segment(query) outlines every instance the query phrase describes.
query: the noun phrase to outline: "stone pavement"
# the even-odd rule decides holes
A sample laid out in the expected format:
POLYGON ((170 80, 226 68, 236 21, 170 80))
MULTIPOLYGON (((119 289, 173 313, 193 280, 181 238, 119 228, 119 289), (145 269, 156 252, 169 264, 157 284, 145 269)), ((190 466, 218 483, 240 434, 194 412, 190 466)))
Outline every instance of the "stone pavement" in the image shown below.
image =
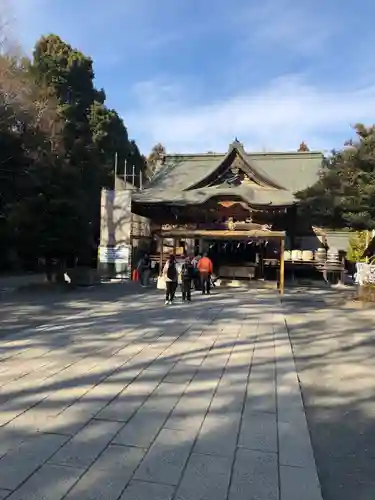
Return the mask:
POLYGON ((324 500, 375 500, 375 494, 375 347, 375 319, 374 308, 368 307, 359 310, 357 302, 347 303, 343 306, 334 302, 329 293, 314 294, 309 290, 305 290, 302 294, 286 292, 283 303, 304 398, 304 403, 315 454, 324 500))
POLYGON ((279 299, 273 291, 225 291, 208 297, 195 296, 192 304, 165 307, 159 293, 123 298, 64 321, 20 333, 2 342, 0 351, 0 499, 19 500, 95 500, 321 500, 320 489, 292 352, 279 299))

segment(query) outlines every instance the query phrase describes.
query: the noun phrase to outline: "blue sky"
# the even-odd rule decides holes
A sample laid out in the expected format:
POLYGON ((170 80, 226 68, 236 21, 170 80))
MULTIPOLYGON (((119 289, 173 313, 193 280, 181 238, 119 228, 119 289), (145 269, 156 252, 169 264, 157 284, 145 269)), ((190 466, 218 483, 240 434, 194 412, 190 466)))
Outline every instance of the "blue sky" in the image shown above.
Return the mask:
POLYGON ((268 0, 261 1, 239 0, 9 0, 2 14, 9 19, 13 35, 28 53, 40 35, 53 32, 94 59, 96 85, 106 89, 108 105, 115 108, 124 119, 131 137, 136 139, 145 155, 155 142, 162 142, 169 152, 184 152, 225 151, 236 135, 248 150, 294 150, 304 139, 312 149, 325 150, 340 147, 352 134, 351 125, 357 122, 375 123, 375 60, 373 56, 375 2, 359 0, 356 5, 348 0, 268 0))

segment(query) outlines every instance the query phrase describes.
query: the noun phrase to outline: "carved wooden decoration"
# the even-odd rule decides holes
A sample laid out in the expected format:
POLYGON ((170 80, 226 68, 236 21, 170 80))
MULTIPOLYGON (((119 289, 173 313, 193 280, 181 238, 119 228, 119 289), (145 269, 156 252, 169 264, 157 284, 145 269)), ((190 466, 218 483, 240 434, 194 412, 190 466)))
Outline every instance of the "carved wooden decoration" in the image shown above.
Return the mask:
POLYGON ((212 185, 221 185, 226 184, 230 186, 239 186, 243 184, 248 185, 255 184, 254 180, 250 178, 248 174, 243 170, 244 165, 242 160, 237 154, 231 165, 212 185))

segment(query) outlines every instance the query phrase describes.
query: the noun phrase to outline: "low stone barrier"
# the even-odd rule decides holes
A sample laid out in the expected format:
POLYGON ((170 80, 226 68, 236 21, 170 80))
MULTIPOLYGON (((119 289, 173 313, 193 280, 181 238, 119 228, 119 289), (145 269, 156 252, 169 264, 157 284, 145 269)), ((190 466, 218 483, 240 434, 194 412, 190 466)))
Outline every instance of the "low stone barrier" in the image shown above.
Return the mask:
POLYGON ((375 285, 369 284, 365 284, 363 285, 359 285, 357 289, 357 299, 366 302, 371 302, 375 303, 375 285))
POLYGON ((357 299, 366 302, 375 302, 375 265, 366 263, 356 263, 356 269, 357 271, 355 277, 355 281, 357 285, 357 299))

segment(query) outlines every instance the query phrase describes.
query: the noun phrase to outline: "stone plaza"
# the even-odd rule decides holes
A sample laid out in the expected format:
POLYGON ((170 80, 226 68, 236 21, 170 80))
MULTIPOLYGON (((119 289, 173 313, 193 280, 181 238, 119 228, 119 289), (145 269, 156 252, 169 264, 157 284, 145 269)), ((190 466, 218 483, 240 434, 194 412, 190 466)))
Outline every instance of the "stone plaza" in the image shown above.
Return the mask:
POLYGON ((231 291, 225 290, 206 297, 195 295, 192 304, 176 304, 165 308, 161 294, 154 291, 139 294, 130 294, 40 326, 22 330, 2 340, 0 351, 0 498, 12 500, 274 500, 322 500, 321 492, 296 369, 282 305, 276 291, 231 291))

